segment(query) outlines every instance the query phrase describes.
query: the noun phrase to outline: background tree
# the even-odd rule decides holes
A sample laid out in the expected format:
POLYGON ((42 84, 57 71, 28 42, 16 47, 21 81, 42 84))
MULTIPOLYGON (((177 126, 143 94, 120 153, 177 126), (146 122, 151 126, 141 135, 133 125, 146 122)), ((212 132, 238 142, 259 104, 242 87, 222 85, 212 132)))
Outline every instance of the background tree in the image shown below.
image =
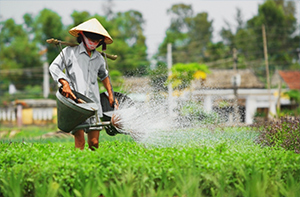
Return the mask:
POLYGON ((192 63, 185 64, 181 63, 176 63, 172 68, 172 75, 168 78, 167 83, 171 83, 172 84, 172 88, 181 90, 190 87, 192 80, 196 79, 201 80, 207 79, 206 78, 206 74, 210 72, 206 64, 192 63))
POLYGON ((293 68, 295 59, 298 59, 296 50, 299 46, 299 35, 295 34, 297 27, 297 23, 295 15, 295 2, 280 0, 268 0, 259 6, 258 14, 250 19, 245 23, 241 21, 242 15, 241 11, 237 8, 236 20, 237 24, 235 29, 229 24, 227 27, 222 29, 221 34, 224 43, 231 48, 236 48, 238 51, 238 58, 239 56, 238 66, 252 68, 261 79, 265 81, 265 68, 263 59, 264 57, 263 48, 262 27, 263 23, 266 27, 267 43, 270 69, 272 73, 276 68, 281 69, 289 69, 293 68))
MULTIPOLYGON (((292 2, 285 4, 284 1, 275 1, 267 0, 265 3, 259 6, 258 15, 249 20, 247 23, 248 28, 252 30, 254 35, 256 39, 256 43, 263 41, 261 30, 261 26, 264 24, 266 28, 266 34, 268 42, 268 47, 269 65, 272 74, 276 68, 281 69, 289 69, 290 64, 291 65, 294 58, 292 54, 295 50, 299 42, 295 43, 296 40, 299 40, 299 36, 294 36, 296 29, 296 24, 295 11, 288 9, 284 9, 286 5, 291 5, 292 2)), ((260 43, 260 47, 256 47, 256 53, 253 58, 257 59, 262 58, 263 52, 263 45, 260 43)), ((263 73, 257 73, 260 75, 264 75, 264 71, 263 73)))
POLYGON ((0 76, 1 80, 1 89, 7 90, 9 83, 13 83, 17 89, 22 90, 24 89, 26 85, 33 85, 41 82, 42 76, 37 73, 38 69, 41 65, 39 50, 35 42, 29 39, 28 33, 24 29, 22 25, 17 25, 13 19, 9 19, 1 23, 0 42, 0 68, 1 72, 0 76))
POLYGON ((212 25, 213 21, 209 21, 208 18, 208 14, 205 12, 201 12, 203 13, 198 13, 196 16, 191 19, 190 26, 190 30, 188 34, 190 38, 190 42, 188 44, 188 52, 190 57, 188 62, 192 62, 207 61, 208 59, 206 52, 208 45, 208 44, 212 42, 212 36, 213 30, 212 25))
POLYGON ((61 17, 56 13, 49 9, 42 9, 36 17, 33 24, 33 28, 35 33, 35 41, 37 41, 40 48, 47 48, 47 61, 51 63, 58 54, 58 50, 54 47, 53 46, 46 43, 46 40, 50 38, 55 38, 61 40, 65 40, 67 33, 63 24, 62 25, 61 17))
MULTIPOLYGON (((228 58, 232 58, 233 56, 233 50, 234 48, 238 50, 238 61, 237 68, 244 68, 248 66, 249 66, 249 61, 255 59, 252 52, 257 50, 256 49, 262 42, 258 43, 255 37, 252 29, 248 29, 242 15, 242 10, 236 7, 235 23, 234 25, 230 24, 226 19, 225 21, 226 27, 223 27, 220 33, 220 34, 222 38, 222 43, 224 43, 226 47, 227 45, 226 51, 224 51, 225 56, 221 57, 219 56, 220 59, 228 58), (245 61, 248 60, 248 62, 245 61)), ((229 62, 225 62, 220 65, 224 68, 232 68, 233 66, 233 59, 229 62)))
POLYGON ((125 75, 130 76, 136 74, 143 74, 146 69, 149 65, 149 62, 147 58, 147 48, 145 43, 146 39, 143 32, 143 27, 145 22, 141 13, 135 10, 131 10, 123 13, 122 12, 118 12, 115 17, 110 21, 114 25, 115 35, 115 41, 116 41, 112 47, 112 51, 120 56, 113 66, 116 68, 125 75))
POLYGON ((155 56, 155 59, 158 61, 166 62, 167 47, 168 43, 172 43, 173 61, 175 63, 179 61, 180 62, 184 61, 187 59, 188 55, 186 51, 187 47, 187 43, 189 42, 189 38, 187 33, 189 32, 189 24, 191 21, 192 16, 193 18, 193 13, 192 6, 190 5, 180 4, 176 4, 171 7, 167 12, 171 17, 171 23, 169 27, 166 32, 166 35, 163 41, 158 50, 158 52, 155 56))
POLYGON ((73 20, 73 24, 69 25, 68 30, 91 18, 90 14, 88 13, 90 12, 84 11, 80 12, 76 11, 73 11, 72 15, 71 13, 71 17, 73 20))
POLYGON ((206 57, 206 50, 209 44, 212 40, 212 34, 213 30, 212 26, 213 22, 208 20, 208 14, 205 12, 199 13, 195 16, 191 5, 179 4, 175 4, 168 10, 168 14, 171 15, 171 23, 169 27, 166 32, 166 36, 163 42, 160 46, 155 58, 159 61, 165 61, 167 45, 168 43, 172 43, 173 61, 175 63, 183 62, 181 63, 196 62, 205 61, 206 57))
MULTIPOLYGON (((232 48, 238 49, 238 68, 251 68, 265 81, 265 68, 263 58, 263 43, 261 27, 263 23, 266 27, 268 46, 270 70, 279 69, 299 69, 297 48, 299 48, 300 38, 296 31, 297 26, 295 2, 280 0, 266 0, 259 6, 257 14, 247 21, 243 20, 243 11, 237 8, 234 25, 228 24, 221 30, 221 40, 213 43, 213 20, 209 20, 209 16, 206 12, 194 13, 191 5, 181 4, 175 4, 167 11, 171 18, 170 25, 166 32, 166 36, 158 49, 157 53, 154 57, 160 67, 149 72, 145 72, 149 66, 147 53, 146 38, 144 34, 144 26, 145 22, 141 13, 135 10, 114 13, 112 9, 108 6, 104 8, 103 15, 91 15, 86 11, 80 12, 74 11, 71 16, 73 20, 72 24, 62 24, 61 17, 50 9, 42 9, 36 16, 27 13, 23 17, 24 21, 19 25, 12 19, 0 22, 0 75, 1 79, 0 84, 1 92, 6 92, 10 82, 14 83, 19 90, 24 90, 26 85, 42 84, 42 61, 38 51, 48 48, 47 59, 49 63, 59 54, 55 46, 47 44, 45 40, 53 37, 58 39, 75 42, 75 38, 68 34, 69 29, 93 17, 97 18, 108 31, 114 40, 113 44, 107 46, 107 53, 119 55, 116 61, 108 60, 109 68, 114 77, 148 74, 156 81, 165 81, 167 76, 166 59, 168 43, 172 43, 173 63, 182 63, 187 64, 192 62, 203 63, 213 68, 233 68, 232 48), (161 73, 157 78, 153 77, 154 72, 161 73)), ((113 3, 108 0, 108 5, 113 3)))

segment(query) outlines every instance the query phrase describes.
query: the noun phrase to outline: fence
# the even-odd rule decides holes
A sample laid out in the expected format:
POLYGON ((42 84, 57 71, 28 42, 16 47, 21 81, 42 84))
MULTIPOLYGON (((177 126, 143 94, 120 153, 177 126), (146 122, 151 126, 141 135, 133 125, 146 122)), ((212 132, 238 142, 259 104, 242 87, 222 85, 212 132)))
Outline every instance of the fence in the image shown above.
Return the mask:
POLYGON ((6 107, 0 108, 0 121, 1 125, 15 126, 32 125, 43 125, 47 124, 56 123, 57 121, 56 116, 57 118, 57 111, 56 104, 55 100, 46 99, 38 100, 32 99, 28 99, 30 100, 14 101, 10 106, 6 107))

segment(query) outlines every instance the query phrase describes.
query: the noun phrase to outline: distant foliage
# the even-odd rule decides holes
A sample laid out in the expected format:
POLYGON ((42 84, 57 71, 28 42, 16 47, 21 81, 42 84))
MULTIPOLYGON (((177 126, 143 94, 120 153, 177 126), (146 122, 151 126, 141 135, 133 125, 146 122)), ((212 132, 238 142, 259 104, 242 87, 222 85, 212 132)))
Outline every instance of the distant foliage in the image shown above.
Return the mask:
POLYGON ((294 90, 289 90, 289 91, 284 93, 284 95, 290 96, 289 97, 291 102, 293 103, 300 104, 300 91, 298 90, 292 89, 294 90))
POLYGON ((168 78, 167 83, 171 83, 173 88, 178 89, 184 89, 189 87, 190 86, 193 79, 205 79, 206 77, 206 73, 210 73, 209 69, 208 69, 207 65, 203 64, 199 64, 199 63, 198 63, 195 62, 186 64, 182 63, 178 63, 172 66, 172 75, 168 78))
POLYGON ((294 152, 300 154, 300 118, 282 117, 281 119, 264 124, 263 125, 260 129, 260 135, 258 139, 259 143, 267 146, 276 147, 281 147, 287 150, 296 151, 294 152))
POLYGON ((166 66, 162 65, 158 65, 155 69, 151 70, 149 68, 149 76, 151 81, 150 83, 153 88, 154 86, 154 91, 157 92, 163 91, 167 91, 167 87, 165 83, 168 77, 168 70, 166 66))
POLYGON ((195 102, 191 101, 177 108, 179 116, 178 119, 183 122, 184 122, 189 126, 199 124, 213 124, 218 123, 219 119, 218 114, 215 112, 209 112, 204 109, 202 104, 195 102))

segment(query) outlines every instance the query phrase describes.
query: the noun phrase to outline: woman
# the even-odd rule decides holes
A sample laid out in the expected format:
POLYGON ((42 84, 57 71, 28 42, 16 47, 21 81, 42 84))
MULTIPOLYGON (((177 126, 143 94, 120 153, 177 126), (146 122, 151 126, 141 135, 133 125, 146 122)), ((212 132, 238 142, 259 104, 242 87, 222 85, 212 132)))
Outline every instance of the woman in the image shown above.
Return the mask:
MULTIPOLYGON (((50 66, 50 72, 54 80, 62 85, 61 94, 75 100, 76 96, 71 92, 71 87, 75 89, 78 92, 93 100, 99 106, 98 116, 93 116, 86 121, 90 124, 94 124, 100 121, 96 119, 102 117, 102 110, 100 102, 100 96, 97 78, 99 77, 108 93, 110 106, 111 105, 112 107, 114 102, 112 89, 105 65, 105 60, 99 52, 94 49, 102 45, 103 49, 106 48, 106 44, 110 44, 113 42, 112 38, 97 19, 93 18, 69 30, 69 33, 77 38, 79 45, 74 47, 67 47, 62 50, 61 54, 57 56, 50 66), (63 71, 67 65, 68 72, 64 73, 63 71)), ((86 132, 88 137, 88 144, 90 149, 98 148, 99 137, 99 133, 102 128, 97 128, 89 127, 91 128, 77 130, 70 132, 74 135, 75 141, 75 148, 84 149, 85 143, 84 132, 86 132)))

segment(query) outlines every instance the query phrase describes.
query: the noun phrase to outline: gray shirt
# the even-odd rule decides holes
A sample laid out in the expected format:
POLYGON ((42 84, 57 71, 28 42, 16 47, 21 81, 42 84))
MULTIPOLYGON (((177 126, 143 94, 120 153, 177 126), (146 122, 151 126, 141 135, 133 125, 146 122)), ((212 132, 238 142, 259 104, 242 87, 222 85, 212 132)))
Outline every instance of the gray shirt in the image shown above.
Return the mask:
POLYGON ((98 115, 100 117, 102 117, 102 108, 100 102, 99 86, 98 85, 97 78, 99 77, 101 81, 105 79, 108 75, 105 65, 105 61, 101 54, 97 51, 95 49, 90 58, 82 42, 78 46, 72 47, 64 47, 63 52, 68 71, 64 73, 63 71, 65 68, 61 54, 57 56, 55 60, 51 64, 49 70, 54 80, 58 82, 58 80, 62 78, 68 81, 72 89, 75 88, 75 91, 80 93, 84 95, 94 101, 99 106, 98 115), (71 83, 72 84, 76 87, 72 87, 71 83))

